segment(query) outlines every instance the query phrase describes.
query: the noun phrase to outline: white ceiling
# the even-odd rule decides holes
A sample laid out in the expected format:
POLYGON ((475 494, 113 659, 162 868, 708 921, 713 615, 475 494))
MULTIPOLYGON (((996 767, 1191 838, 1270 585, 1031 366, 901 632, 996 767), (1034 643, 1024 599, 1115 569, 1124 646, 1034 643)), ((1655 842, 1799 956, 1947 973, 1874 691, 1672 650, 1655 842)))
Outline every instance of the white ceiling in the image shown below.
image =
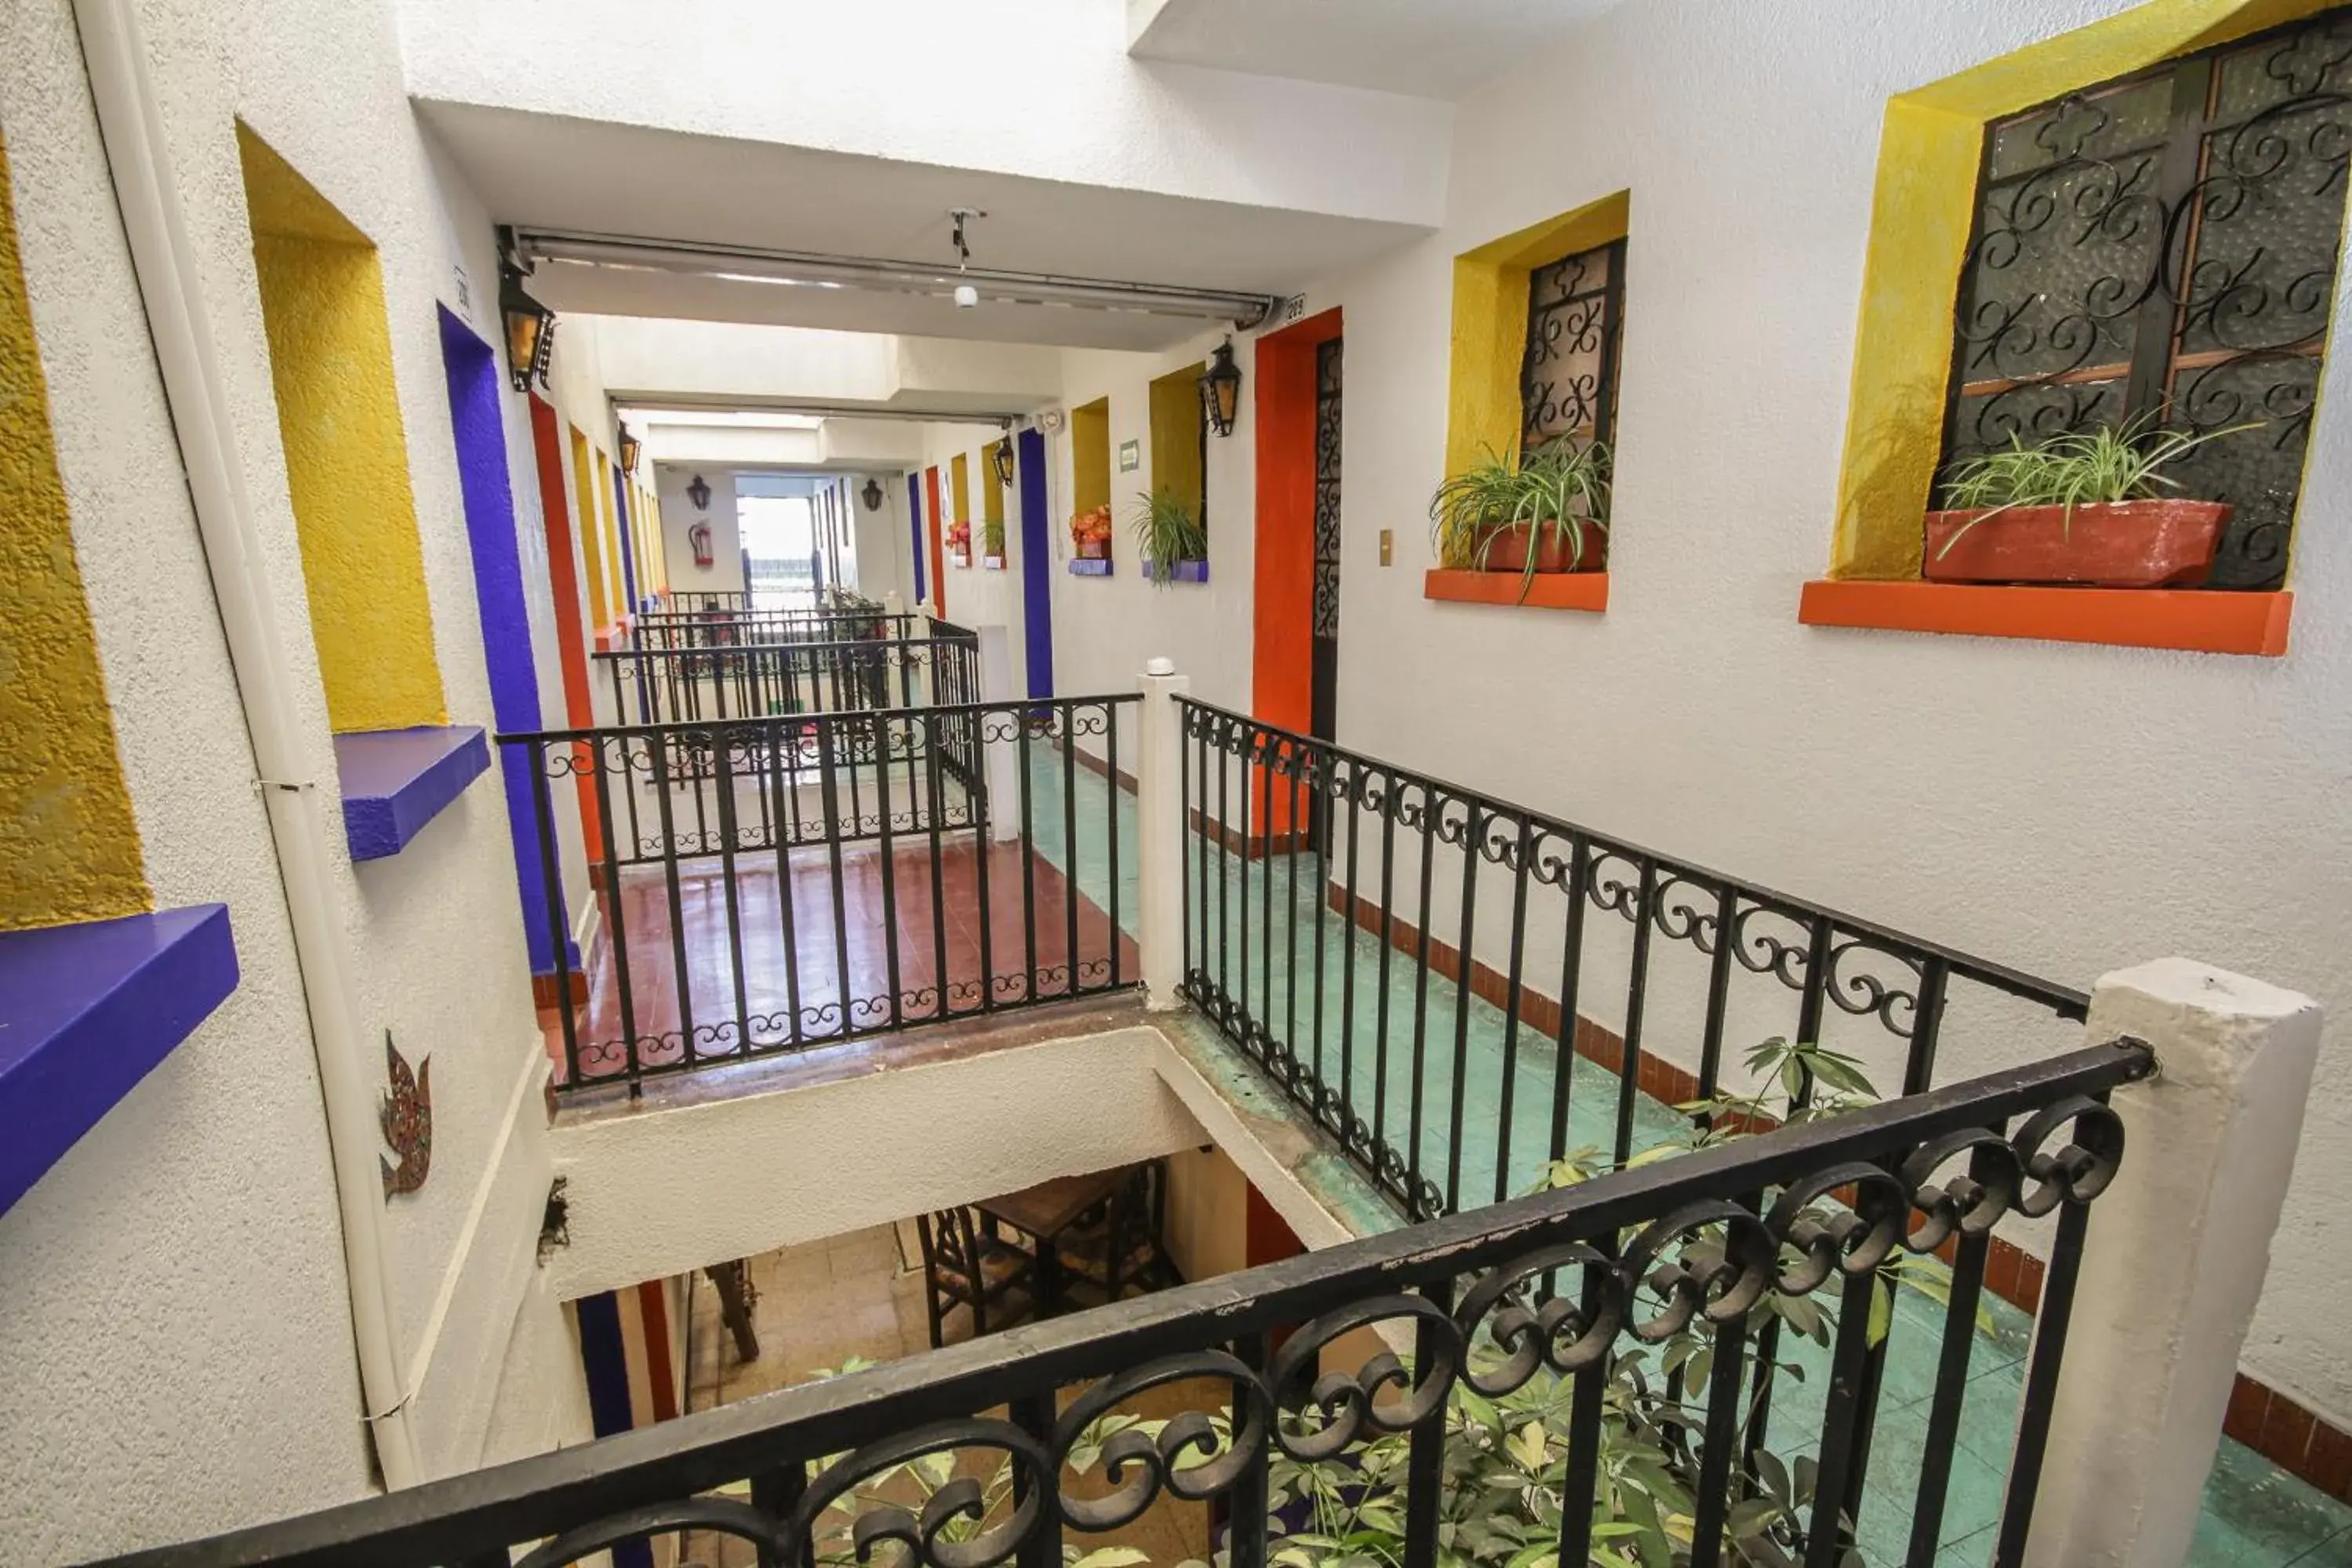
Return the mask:
MULTIPOLYGON (((973 264, 984 267, 1283 295, 1427 234, 1420 226, 1151 194, 466 104, 420 100, 417 109, 468 176, 496 222, 918 262, 952 260, 949 208, 961 205, 989 213, 970 226, 973 264)), ((1083 309, 985 304, 965 310, 942 299, 551 263, 541 264, 530 287, 549 306, 560 311, 771 323, 1002 342, 1142 350, 1169 348, 1202 331, 1199 320, 1083 309)))
POLYGON ((1528 53, 1555 44, 1623 0, 1129 0, 1130 55, 1271 76, 1317 81, 1452 100, 1521 62, 1528 53))

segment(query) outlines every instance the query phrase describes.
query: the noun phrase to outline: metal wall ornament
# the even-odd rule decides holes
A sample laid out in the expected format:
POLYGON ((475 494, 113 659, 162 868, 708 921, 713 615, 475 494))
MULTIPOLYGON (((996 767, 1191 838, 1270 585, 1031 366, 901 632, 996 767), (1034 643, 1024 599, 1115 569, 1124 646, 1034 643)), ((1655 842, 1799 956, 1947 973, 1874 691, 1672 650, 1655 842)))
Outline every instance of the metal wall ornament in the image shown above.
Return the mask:
POLYGON ((400 1157, 397 1166, 379 1156, 385 1198, 419 1190, 429 1174, 432 1149, 432 1110, 429 1082, 429 1055, 413 1070, 396 1047, 389 1029, 384 1039, 390 1088, 380 1107, 380 1124, 384 1142, 400 1157))
POLYGON ((860 494, 866 510, 870 512, 876 512, 880 510, 885 499, 884 489, 877 479, 869 475, 860 494))
POLYGON ((632 477, 635 476, 642 449, 642 442, 623 423, 618 429, 617 446, 624 473, 632 477))
POLYGON ((1521 375, 1522 451, 1564 436, 1605 442, 1612 437, 1622 323, 1625 241, 1619 239, 1565 258, 1530 271, 1528 322, 1521 375))
POLYGON ((2352 155, 2352 12, 2341 10, 2071 95, 1988 128, 1974 237, 1962 270, 1943 457, 1946 463, 2009 443, 2106 426, 2149 423, 2199 434, 2258 424, 2196 447, 2170 470, 2185 493, 2233 507, 2210 582, 2215 588, 2273 589, 2283 580, 2342 245, 2347 155, 2352 155))
POLYGON ((1010 489, 1014 483, 1016 477, 1015 459, 1012 439, 1007 436, 992 446, 991 455, 995 475, 1001 486, 1010 489))
POLYGON ((698 472, 687 488, 688 498, 698 511, 708 510, 711 495, 711 489, 704 477, 698 472))

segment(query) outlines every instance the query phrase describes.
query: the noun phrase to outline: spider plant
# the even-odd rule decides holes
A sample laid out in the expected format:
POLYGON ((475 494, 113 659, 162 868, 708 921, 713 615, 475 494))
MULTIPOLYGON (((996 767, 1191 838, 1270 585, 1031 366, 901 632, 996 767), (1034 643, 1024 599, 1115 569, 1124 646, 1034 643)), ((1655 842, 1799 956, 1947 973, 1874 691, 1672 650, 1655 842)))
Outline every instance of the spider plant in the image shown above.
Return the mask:
POLYGON ((1521 599, 1531 587, 1546 530, 1550 530, 1568 552, 1571 569, 1582 566, 1583 539, 1580 520, 1606 533, 1611 500, 1611 452, 1601 441, 1578 443, 1564 436, 1531 449, 1516 465, 1489 450, 1486 458, 1440 485, 1430 504, 1433 542, 1442 564, 1452 569, 1483 570, 1496 541, 1521 524, 1528 528, 1527 559, 1522 570, 1521 599))
POLYGON ((1175 497, 1162 493, 1139 492, 1130 525, 1143 559, 1159 566, 1162 584, 1172 581, 1175 563, 1206 560, 1206 531, 1190 506, 1175 497))
POLYGON ((2191 450, 2213 439, 2259 427, 2259 421, 2193 435, 2178 429, 2157 429, 2144 417, 2121 426, 2058 434, 2031 447, 2015 432, 2007 446, 1961 458, 1948 467, 1944 484, 1946 510, 1981 511, 1950 534, 1937 555, 1940 561, 1975 525, 2015 508, 2054 505, 2065 508, 2062 526, 2069 538, 2074 512, 2080 506, 2160 499, 2166 490, 2179 490, 2181 483, 2163 470, 2191 450))
POLYGON ((982 550, 984 556, 1001 559, 1005 555, 1006 541, 1006 525, 1001 519, 983 522, 982 550))

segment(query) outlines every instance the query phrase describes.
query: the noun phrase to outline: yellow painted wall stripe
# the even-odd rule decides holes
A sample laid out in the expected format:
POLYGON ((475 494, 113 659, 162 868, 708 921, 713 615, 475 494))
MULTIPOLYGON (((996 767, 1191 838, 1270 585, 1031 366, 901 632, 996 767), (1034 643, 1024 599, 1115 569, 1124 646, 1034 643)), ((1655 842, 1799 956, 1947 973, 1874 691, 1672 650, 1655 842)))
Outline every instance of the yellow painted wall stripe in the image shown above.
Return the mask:
POLYGON ((968 523, 971 521, 968 454, 958 453, 950 460, 950 521, 968 523))
POLYGON ((2315 13, 2337 0, 2152 0, 2103 21, 2060 35, 1890 100, 1884 119, 1830 566, 1832 577, 1887 580, 1916 579, 1922 567, 1924 518, 1939 458, 1958 288, 1968 246, 1986 124, 2085 87, 2315 13))
POLYGON ((121 774, 105 686, 71 534, 68 501, 55 458, 46 385, 19 258, 5 144, 0 142, 0 589, 8 605, 0 621, 0 930, 16 930, 122 916, 152 909, 136 819, 121 774))
POLYGON ((1507 458, 1517 456, 1522 425, 1520 374, 1525 352, 1529 272, 1564 257, 1628 237, 1631 193, 1621 191, 1463 253, 1454 261, 1446 473, 1458 474, 1490 456, 1507 458))
POLYGON ((404 429, 397 398, 380 261, 374 247, 279 156, 240 123, 237 132, 283 451, 330 724, 338 733, 446 723, 447 716, 416 524, 404 429))
MULTIPOLYGON (((996 450, 1010 444, 1008 437, 983 447, 981 456, 982 521, 984 524, 1000 525, 1004 521, 1003 487, 998 480, 995 464, 996 450)), ((855 514, 845 483, 835 492, 839 496, 840 516, 846 521, 853 521, 855 514)))
POLYGON ((625 588, 626 583, 613 500, 610 462, 599 449, 591 456, 596 492, 599 527, 604 539, 608 573, 608 604, 614 606, 615 618, 631 613, 625 588))
POLYGON ((583 565, 589 599, 591 634, 604 629, 612 620, 605 591, 606 579, 601 534, 593 515, 593 488, 591 475, 589 449, 585 436, 575 426, 569 426, 574 478, 574 511, 583 549, 583 565))

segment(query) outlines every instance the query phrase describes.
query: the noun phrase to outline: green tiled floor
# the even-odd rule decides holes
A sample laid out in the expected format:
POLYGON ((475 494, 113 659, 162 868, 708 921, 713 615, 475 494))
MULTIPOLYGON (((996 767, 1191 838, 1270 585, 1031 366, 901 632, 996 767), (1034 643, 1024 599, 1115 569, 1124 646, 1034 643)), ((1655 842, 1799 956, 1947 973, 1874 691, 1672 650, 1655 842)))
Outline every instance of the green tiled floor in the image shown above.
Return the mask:
MULTIPOLYGON (((1455 987, 1433 976, 1422 1001, 1421 1168, 1444 1186, 1454 1106, 1452 1091, 1458 1020, 1462 1059, 1460 1207, 1474 1207, 1494 1197, 1498 1175, 1506 1191, 1525 1191, 1549 1147, 1557 1065, 1554 1048, 1522 1030, 1511 1060, 1513 1108, 1507 1125, 1500 1115, 1507 1051, 1503 1013, 1474 996, 1457 1021, 1455 987)), ((2352 1568, 2352 1510, 2225 1437, 2205 1494, 2189 1568, 2352 1568)), ((1977 1568, 1990 1561, 2001 1503, 2032 1323, 2017 1308, 1987 1297, 1988 1325, 1977 1332, 1937 1562, 1947 1568, 1977 1568)), ((1896 1301, 1858 1540, 1873 1568, 1904 1562, 1944 1327, 1942 1307, 1907 1290, 1896 1301)), ((1387 988, 1392 1066, 1376 1097, 1380 941, 1327 914, 1324 926, 1325 1081, 1339 1085, 1345 955, 1352 953, 1356 980, 1348 1090, 1360 1116, 1378 1119, 1391 1145, 1410 1152, 1414 1075, 1407 1069, 1416 1000, 1412 968, 1402 953, 1391 953, 1387 988)), ((1287 1025, 1295 962, 1300 1041, 1309 1037, 1314 997, 1314 933, 1323 879, 1312 858, 1300 858, 1300 886, 1292 889, 1288 857, 1249 865, 1252 1003, 1269 996, 1278 1029, 1287 1025), (1263 913, 1269 892, 1279 934, 1289 935, 1289 899, 1298 900, 1295 961, 1275 942, 1271 981, 1263 969, 1263 913)), ((1132 932, 1137 908, 1134 799, 1085 771, 1077 773, 1076 882, 1132 932), (1110 809, 1119 814, 1118 887, 1111 888, 1105 826, 1110 809)), ((1805 1369, 1775 1394, 1771 1447, 1786 1458, 1812 1450, 1820 1425, 1828 1352, 1789 1335, 1779 1356, 1805 1369)), ((1619 1080, 1585 1059, 1570 1057, 1567 1147, 1611 1145, 1614 1136, 1619 1080)), ((1070 872, 1062 826, 1060 757, 1042 748, 1033 755, 1039 851, 1070 872)), ((1638 1095, 1633 1110, 1635 1148, 1664 1138, 1681 1121, 1671 1108, 1638 1095)), ((1235 858, 1211 853, 1211 901, 1221 860, 1229 899, 1239 896, 1243 868, 1235 858)), ((1233 953, 1240 927, 1229 904, 1226 940, 1233 953)))

